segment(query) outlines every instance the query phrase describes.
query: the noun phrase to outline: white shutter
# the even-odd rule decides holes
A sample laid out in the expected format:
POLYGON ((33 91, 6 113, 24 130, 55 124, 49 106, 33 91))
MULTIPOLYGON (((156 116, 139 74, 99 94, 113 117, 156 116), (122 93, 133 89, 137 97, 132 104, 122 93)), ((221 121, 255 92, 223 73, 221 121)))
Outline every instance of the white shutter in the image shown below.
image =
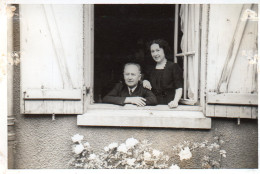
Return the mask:
POLYGON ((258 95, 257 82, 257 67, 255 54, 257 57, 258 33, 258 27, 257 20, 253 19, 253 15, 258 11, 257 5, 248 4, 246 5, 211 5, 209 19, 208 53, 207 78, 206 115, 213 117, 223 117, 246 118, 256 118, 257 116, 258 95))
POLYGON ((83 110, 83 95, 82 91, 83 87, 83 5, 20 5, 20 12, 21 20, 20 24, 21 72, 21 113, 26 114, 82 114, 83 110))

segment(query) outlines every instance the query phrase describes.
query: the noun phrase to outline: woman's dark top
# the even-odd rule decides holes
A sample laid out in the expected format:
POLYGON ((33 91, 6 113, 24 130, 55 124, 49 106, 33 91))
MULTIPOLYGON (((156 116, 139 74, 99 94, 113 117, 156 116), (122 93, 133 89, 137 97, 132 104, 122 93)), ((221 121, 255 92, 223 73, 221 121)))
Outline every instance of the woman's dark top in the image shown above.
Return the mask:
POLYGON ((152 86, 152 92, 156 95, 158 103, 159 104, 167 104, 174 99, 175 94, 175 90, 183 87, 183 78, 182 71, 178 65, 172 62, 168 61, 167 62, 164 69, 153 69, 153 70, 150 75, 150 79, 149 79, 152 86))

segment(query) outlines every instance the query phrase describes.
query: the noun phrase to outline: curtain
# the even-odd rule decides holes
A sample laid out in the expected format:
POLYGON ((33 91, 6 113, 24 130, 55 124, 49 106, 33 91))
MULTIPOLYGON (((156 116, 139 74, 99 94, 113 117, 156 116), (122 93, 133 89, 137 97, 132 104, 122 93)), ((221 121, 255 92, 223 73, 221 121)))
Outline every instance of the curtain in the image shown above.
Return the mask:
MULTIPOLYGON (((199 5, 181 5, 180 11, 181 25, 181 30, 183 34, 181 41, 181 48, 183 53, 196 51, 195 50, 196 45, 198 42, 196 36, 196 22, 199 22, 197 17, 196 19, 196 10, 200 9, 196 7, 199 5), (185 23, 185 18, 189 20, 185 23), (186 26, 187 27, 186 32, 184 31, 186 26), (185 43, 184 39, 188 40, 185 43)), ((195 54, 187 56, 187 67, 183 67, 185 68, 183 69, 187 68, 187 98, 190 99, 194 100, 194 94, 196 89, 195 84, 195 80, 199 80, 195 77, 196 72, 194 72, 195 70, 194 66, 198 66, 199 65, 195 65, 195 60, 194 62, 195 54)), ((194 53, 197 54, 199 53, 194 53)))

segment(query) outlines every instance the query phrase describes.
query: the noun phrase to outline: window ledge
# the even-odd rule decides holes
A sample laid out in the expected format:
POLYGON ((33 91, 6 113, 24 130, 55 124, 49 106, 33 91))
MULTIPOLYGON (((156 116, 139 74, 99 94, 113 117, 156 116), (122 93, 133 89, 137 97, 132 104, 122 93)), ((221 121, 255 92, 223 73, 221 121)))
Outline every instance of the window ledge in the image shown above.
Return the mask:
MULTIPOLYGON (((116 105, 109 106, 107 105, 107 106, 111 108, 105 108, 97 107, 100 109, 89 109, 86 113, 82 115, 78 115, 77 120, 77 125, 82 126, 109 126, 132 127, 151 127, 174 128, 180 128, 203 129, 211 129, 211 118, 206 118, 201 111, 195 110, 176 110, 172 109, 162 110, 155 110, 148 107, 150 106, 144 107, 135 107, 127 105, 123 107, 121 106, 115 106, 116 105), (125 109, 116 109, 117 107, 124 108, 125 109), (114 110, 112 106, 116 107, 114 110), (132 108, 139 108, 137 110, 132 108)), ((157 105, 153 107, 158 107, 157 105)))
POLYGON ((202 107, 201 106, 185 105, 179 105, 177 108, 169 109, 170 108, 166 105, 161 105, 151 106, 139 107, 135 105, 129 104, 127 104, 123 106, 111 104, 103 104, 100 103, 96 104, 92 104, 88 105, 87 110, 96 110, 96 109, 100 110, 101 108, 104 109, 121 110, 148 110, 165 111, 202 111, 202 107))

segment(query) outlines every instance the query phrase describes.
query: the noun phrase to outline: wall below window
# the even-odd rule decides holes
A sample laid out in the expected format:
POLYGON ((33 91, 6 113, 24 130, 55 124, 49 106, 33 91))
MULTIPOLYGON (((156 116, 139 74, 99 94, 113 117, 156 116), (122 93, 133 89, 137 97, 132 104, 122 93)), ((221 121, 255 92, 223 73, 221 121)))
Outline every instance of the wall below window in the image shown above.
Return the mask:
MULTIPOLYGON (((143 140, 145 139, 152 143, 154 148, 169 154, 173 153, 172 146, 184 141, 199 142, 203 142, 204 140, 213 141, 214 136, 222 135, 222 138, 225 142, 223 146, 227 153, 227 157, 223 159, 223 168, 257 168, 258 161, 257 140, 257 120, 242 120, 241 125, 237 125, 236 120, 228 119, 212 119, 212 127, 211 131, 203 130, 173 129, 143 128, 123 128, 101 127, 78 127, 76 124, 76 116, 56 116, 56 120, 52 121, 51 116, 27 116, 17 115, 16 130, 17 141, 15 157, 15 168, 19 169, 54 168, 63 168, 65 169, 69 167, 68 163, 72 156, 72 143, 71 138, 73 135, 78 133, 84 135, 84 139, 88 141, 95 151, 99 152, 104 150, 103 148, 113 142, 123 143, 128 138, 133 137, 139 140, 143 140)), ((201 161, 190 160, 190 164, 186 164, 187 167, 192 167, 194 162, 198 163, 194 166, 200 166, 201 161)))

